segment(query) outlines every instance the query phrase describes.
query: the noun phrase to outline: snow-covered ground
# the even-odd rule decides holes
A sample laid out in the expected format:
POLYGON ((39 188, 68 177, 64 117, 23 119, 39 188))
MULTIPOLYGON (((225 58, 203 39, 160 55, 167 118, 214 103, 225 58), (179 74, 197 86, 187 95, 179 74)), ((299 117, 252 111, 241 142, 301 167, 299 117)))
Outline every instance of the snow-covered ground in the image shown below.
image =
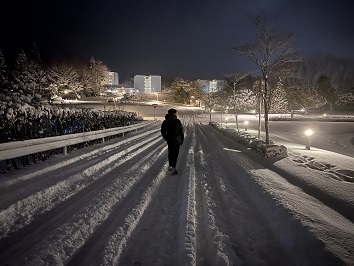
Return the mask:
POLYGON ((289 156, 285 158, 265 158, 230 139, 208 125, 208 116, 187 108, 179 110, 178 114, 185 127, 186 135, 185 141, 181 148, 178 165, 179 174, 171 177, 167 170, 167 154, 166 145, 160 136, 160 121, 143 131, 129 134, 125 137, 73 152, 66 156, 57 156, 45 162, 2 175, 0 181, 0 265, 354 265, 354 185, 352 181, 354 170, 354 158, 318 149, 305 150, 302 144, 284 143, 289 148, 289 156))

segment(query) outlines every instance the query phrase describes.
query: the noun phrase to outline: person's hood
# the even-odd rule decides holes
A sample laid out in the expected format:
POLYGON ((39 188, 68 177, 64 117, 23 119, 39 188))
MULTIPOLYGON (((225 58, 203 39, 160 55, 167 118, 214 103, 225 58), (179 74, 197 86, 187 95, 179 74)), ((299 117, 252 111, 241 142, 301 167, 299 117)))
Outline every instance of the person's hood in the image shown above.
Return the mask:
POLYGON ((165 120, 169 120, 169 121, 173 120, 177 118, 175 115, 170 114, 166 114, 165 116, 165 120))

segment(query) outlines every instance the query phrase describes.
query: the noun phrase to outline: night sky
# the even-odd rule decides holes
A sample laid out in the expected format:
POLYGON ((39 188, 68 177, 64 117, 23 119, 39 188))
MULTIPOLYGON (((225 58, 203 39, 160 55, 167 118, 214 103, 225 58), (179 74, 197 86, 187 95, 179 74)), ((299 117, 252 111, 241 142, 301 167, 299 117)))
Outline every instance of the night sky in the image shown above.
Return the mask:
POLYGON ((290 32, 295 35, 297 50, 305 53, 328 54, 354 59, 354 5, 352 0, 211 0, 127 0, 123 1, 105 0, 51 1, 37 0, 29 1, 7 0, 0 3, 1 38, 0 47, 8 63, 13 62, 17 54, 22 50, 28 51, 35 42, 43 58, 78 57, 87 62, 91 56, 104 62, 110 70, 118 72, 120 80, 138 74, 167 76, 173 78, 178 76, 187 79, 208 79, 221 78, 228 74, 239 72, 255 73, 256 67, 246 59, 232 52, 231 47, 237 45, 238 40, 247 41, 253 38, 255 29, 250 19, 261 11, 272 18, 274 27, 280 31, 290 32))

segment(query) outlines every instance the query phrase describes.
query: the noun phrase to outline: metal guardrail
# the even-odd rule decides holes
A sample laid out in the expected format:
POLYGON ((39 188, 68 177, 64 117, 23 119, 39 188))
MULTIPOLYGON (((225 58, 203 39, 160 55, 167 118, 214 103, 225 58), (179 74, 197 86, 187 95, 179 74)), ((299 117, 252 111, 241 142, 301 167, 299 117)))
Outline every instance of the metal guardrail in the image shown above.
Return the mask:
POLYGON ((5 143, 0 143, 0 161, 17 158, 23 156, 29 155, 52 150, 62 148, 65 156, 67 153, 67 147, 73 145, 95 140, 98 139, 102 139, 103 143, 106 137, 115 136, 113 135, 123 134, 123 135, 127 132, 136 131, 155 122, 153 121, 149 121, 141 123, 123 127, 115 128, 111 128, 102 130, 80 133, 51 137, 38 139, 34 139, 22 141, 17 141, 5 143))

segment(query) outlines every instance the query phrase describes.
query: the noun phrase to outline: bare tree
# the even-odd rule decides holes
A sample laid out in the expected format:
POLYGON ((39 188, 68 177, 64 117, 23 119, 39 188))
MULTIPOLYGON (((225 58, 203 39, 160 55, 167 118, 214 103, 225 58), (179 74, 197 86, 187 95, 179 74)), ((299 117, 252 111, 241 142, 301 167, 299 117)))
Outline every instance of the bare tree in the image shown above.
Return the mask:
POLYGON ((228 108, 229 107, 231 102, 230 103, 230 98, 228 93, 226 89, 225 91, 225 87, 224 85, 221 89, 216 92, 215 93, 215 94, 217 98, 217 103, 218 105, 221 109, 221 124, 222 122, 222 114, 227 112, 228 108))
POLYGON ((232 102, 234 109, 235 116, 236 126, 237 131, 239 131, 238 117, 237 106, 237 91, 241 89, 245 84, 243 81, 247 75, 248 74, 232 74, 227 76, 227 85, 230 90, 231 88, 232 98, 232 102))
POLYGON ((209 119, 211 123, 211 114, 214 107, 217 102, 217 97, 215 92, 207 92, 209 93, 204 93, 204 95, 202 97, 203 103, 204 101, 205 108, 209 113, 209 119))
POLYGON ((300 61, 301 57, 294 54, 293 45, 294 47, 294 42, 292 34, 283 34, 271 30, 268 19, 264 15, 260 15, 255 18, 255 24, 257 27, 257 34, 255 40, 240 44, 240 45, 232 48, 233 51, 242 55, 247 56, 250 60, 256 64, 260 71, 265 84, 264 89, 261 94, 262 97, 265 115, 264 114, 265 120, 266 144, 270 144, 269 131, 269 114, 272 92, 271 86, 268 86, 268 81, 271 76, 283 76, 290 73, 292 63, 300 61))

